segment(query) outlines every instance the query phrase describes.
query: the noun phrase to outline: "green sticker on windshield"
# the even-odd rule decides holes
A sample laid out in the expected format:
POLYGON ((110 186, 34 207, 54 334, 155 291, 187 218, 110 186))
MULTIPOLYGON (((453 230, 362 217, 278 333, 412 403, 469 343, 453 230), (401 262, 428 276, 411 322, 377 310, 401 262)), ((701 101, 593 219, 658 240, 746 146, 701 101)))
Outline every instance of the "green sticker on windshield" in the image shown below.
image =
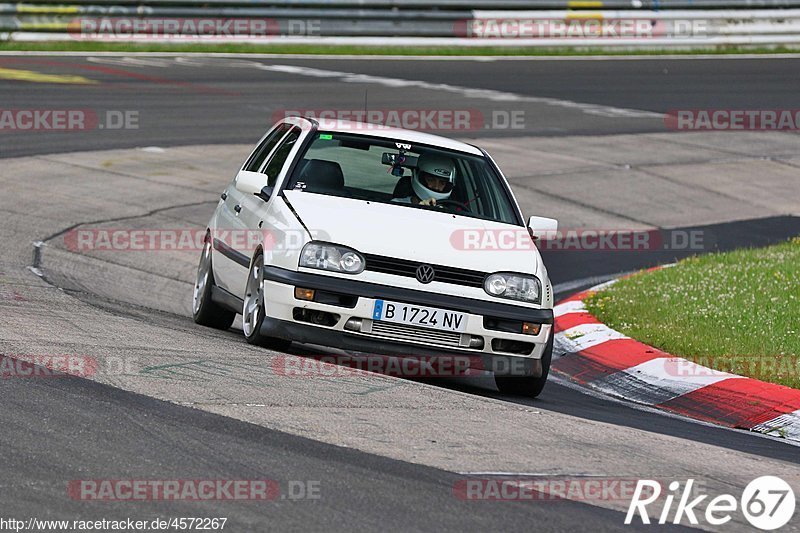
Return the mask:
POLYGON ((333 135, 331 134, 320 134, 319 139, 326 140, 331 140, 333 139, 333 135))

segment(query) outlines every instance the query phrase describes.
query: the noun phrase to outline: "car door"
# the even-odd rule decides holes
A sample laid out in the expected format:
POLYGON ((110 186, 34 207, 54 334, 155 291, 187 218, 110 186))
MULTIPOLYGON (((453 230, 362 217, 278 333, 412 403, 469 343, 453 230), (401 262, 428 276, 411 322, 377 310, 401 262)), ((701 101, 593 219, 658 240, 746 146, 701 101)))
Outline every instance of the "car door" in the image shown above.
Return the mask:
POLYGON ((247 235, 242 233, 246 226, 240 218, 244 203, 246 195, 235 188, 236 180, 243 172, 259 172, 265 165, 268 159, 278 144, 292 128, 292 124, 280 123, 264 136, 235 177, 222 193, 222 203, 218 209, 212 230, 214 250, 214 273, 216 286, 238 296, 242 289, 239 286, 242 275, 249 265, 250 254, 246 253, 247 243, 247 235))
MULTIPOLYGON (((255 248, 262 240, 262 235, 269 230, 270 225, 264 223, 268 218, 268 203, 261 197, 251 194, 243 193, 237 190, 237 198, 239 209, 235 214, 235 250, 238 254, 238 264, 242 267, 237 269, 233 280, 232 293, 243 298, 250 260, 255 252, 255 248)), ((282 171, 290 159, 290 155, 300 139, 302 132, 299 127, 294 126, 285 134, 269 156, 259 172, 267 177, 267 187, 275 187, 282 171)), ((272 201, 277 195, 273 195, 268 201, 272 201)))
POLYGON ((282 141, 280 146, 272 155, 263 172, 269 177, 267 186, 274 187, 274 192, 265 208, 257 212, 257 220, 253 220, 254 227, 261 229, 259 236, 264 238, 264 261, 268 264, 276 264, 284 268, 296 267, 296 260, 294 253, 306 240, 306 230, 291 211, 279 192, 294 167, 293 162, 302 165, 302 161, 297 161, 310 129, 295 127, 282 141))

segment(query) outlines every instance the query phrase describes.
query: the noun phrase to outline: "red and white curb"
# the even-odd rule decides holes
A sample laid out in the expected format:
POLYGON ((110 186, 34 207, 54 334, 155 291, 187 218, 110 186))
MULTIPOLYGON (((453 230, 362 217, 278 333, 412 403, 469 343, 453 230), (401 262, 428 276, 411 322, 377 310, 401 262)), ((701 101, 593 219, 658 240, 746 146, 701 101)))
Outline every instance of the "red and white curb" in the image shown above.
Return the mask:
POLYGON ((555 342, 557 350, 564 355, 552 363, 552 370, 596 391, 666 411, 729 427, 746 429, 800 442, 800 390, 711 369, 669 354, 630 338, 602 323, 587 311, 584 301, 589 295, 605 288, 617 280, 613 280, 571 296, 554 307, 555 323, 555 342))

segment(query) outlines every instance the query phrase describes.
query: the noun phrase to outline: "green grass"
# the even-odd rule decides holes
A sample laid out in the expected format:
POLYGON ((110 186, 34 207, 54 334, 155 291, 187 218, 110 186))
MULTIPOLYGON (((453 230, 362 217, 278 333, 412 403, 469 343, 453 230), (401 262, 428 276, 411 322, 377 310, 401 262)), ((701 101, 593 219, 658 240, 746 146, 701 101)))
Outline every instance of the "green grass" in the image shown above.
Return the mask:
POLYGON ((635 275, 591 296, 586 302, 589 311, 607 325, 635 339, 670 353, 716 369, 794 387, 800 389, 800 236, 788 242, 770 247, 704 255, 682 261, 673 267, 635 275))
POLYGON ((412 46, 395 47, 391 46, 289 44, 191 43, 119 43, 87 42, 73 41, 23 42, 19 41, 0 41, 0 51, 56 51, 97 52, 105 51, 116 52, 185 52, 208 53, 245 53, 335 55, 400 55, 481 56, 549 56, 592 55, 652 55, 675 54, 739 54, 743 53, 758 54, 791 53, 799 50, 785 47, 719 47, 688 50, 642 50, 634 51, 607 49, 595 49, 560 47, 556 48, 518 47, 412 46))

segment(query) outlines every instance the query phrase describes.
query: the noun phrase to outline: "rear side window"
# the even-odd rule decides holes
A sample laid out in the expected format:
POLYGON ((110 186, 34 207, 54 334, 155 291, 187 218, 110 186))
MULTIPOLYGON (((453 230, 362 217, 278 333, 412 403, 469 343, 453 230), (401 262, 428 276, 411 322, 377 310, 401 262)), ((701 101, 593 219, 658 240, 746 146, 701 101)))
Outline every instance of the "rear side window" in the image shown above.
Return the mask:
POLYGON ((267 136, 249 158, 245 165, 244 170, 254 172, 258 172, 267 157, 272 151, 275 146, 292 126, 284 123, 275 129, 272 133, 267 136))
POLYGON ((274 153, 266 167, 264 172, 268 177, 268 186, 274 186, 281 171, 291 151, 297 142, 302 132, 300 128, 294 127, 286 136, 274 153))

